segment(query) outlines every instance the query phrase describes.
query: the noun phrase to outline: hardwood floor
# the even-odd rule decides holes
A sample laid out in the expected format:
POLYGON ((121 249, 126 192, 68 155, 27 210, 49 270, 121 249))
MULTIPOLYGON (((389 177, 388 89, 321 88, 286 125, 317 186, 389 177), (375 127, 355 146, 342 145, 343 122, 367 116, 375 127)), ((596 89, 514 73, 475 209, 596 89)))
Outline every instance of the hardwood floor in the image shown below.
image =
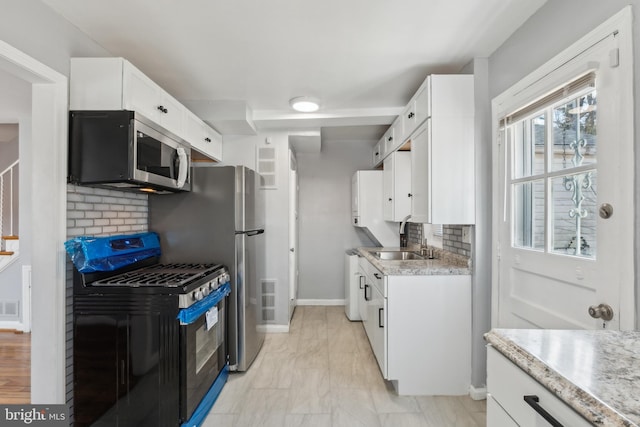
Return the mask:
POLYGON ((361 322, 351 322, 346 318, 343 307, 319 307, 297 306, 289 334, 268 334, 264 346, 255 362, 246 373, 232 373, 220 396, 205 421, 202 427, 253 426, 296 427, 310 426, 327 427, 387 427, 419 426, 424 427, 485 427, 486 401, 474 401, 467 396, 446 397, 442 396, 398 396, 389 383, 383 380, 367 339, 361 322))
POLYGON ((18 334, 11 332, 0 332, 0 404, 17 404, 30 403, 30 372, 31 368, 30 364, 31 338, 31 334, 18 334))

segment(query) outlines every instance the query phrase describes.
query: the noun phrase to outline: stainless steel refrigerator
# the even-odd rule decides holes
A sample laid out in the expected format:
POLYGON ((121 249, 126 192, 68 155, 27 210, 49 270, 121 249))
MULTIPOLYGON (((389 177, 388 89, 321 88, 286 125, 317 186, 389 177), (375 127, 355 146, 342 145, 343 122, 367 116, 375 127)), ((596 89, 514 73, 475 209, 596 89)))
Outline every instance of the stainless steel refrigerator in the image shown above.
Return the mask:
POLYGON ((261 175, 243 166, 205 166, 191 168, 192 191, 168 195, 149 195, 149 228, 160 235, 162 253, 161 262, 184 262, 219 263, 225 265, 230 271, 232 286, 229 306, 228 339, 231 370, 246 371, 259 352, 265 337, 262 318, 261 280, 265 277, 264 199, 260 184, 261 175))

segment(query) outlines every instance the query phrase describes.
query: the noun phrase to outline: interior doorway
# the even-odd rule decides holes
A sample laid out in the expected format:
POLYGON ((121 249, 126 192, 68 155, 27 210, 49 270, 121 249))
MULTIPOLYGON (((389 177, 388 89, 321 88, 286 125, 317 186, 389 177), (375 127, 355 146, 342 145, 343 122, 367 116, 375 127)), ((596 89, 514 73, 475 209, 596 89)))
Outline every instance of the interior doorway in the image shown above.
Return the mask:
POLYGON ((0 69, 7 75, 31 87, 31 104, 29 117, 23 120, 20 127, 21 161, 23 169, 30 171, 30 183, 22 183, 23 191, 29 196, 23 209, 28 217, 29 229, 21 232, 22 246, 28 248, 31 259, 32 312, 31 357, 31 403, 54 404, 65 404, 65 258, 63 243, 66 237, 66 177, 68 97, 66 77, 6 43, 0 40, 0 69))
POLYGON ((293 151, 289 149, 289 230, 289 286, 290 290, 289 295, 289 323, 292 319, 296 304, 298 292, 298 280, 299 276, 298 267, 298 229, 299 225, 298 216, 298 195, 299 189, 297 165, 297 161, 293 151))

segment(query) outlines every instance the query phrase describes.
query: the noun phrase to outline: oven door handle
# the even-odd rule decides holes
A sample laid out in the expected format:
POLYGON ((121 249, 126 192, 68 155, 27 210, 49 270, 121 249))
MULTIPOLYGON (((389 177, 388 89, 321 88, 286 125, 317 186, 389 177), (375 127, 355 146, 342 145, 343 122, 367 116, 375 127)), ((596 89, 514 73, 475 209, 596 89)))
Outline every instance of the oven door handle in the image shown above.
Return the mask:
POLYGON ((231 290, 230 283, 227 283, 217 289, 208 296, 200 301, 187 308, 180 310, 177 317, 181 325, 188 325, 193 323, 211 308, 216 305, 229 294, 231 290))

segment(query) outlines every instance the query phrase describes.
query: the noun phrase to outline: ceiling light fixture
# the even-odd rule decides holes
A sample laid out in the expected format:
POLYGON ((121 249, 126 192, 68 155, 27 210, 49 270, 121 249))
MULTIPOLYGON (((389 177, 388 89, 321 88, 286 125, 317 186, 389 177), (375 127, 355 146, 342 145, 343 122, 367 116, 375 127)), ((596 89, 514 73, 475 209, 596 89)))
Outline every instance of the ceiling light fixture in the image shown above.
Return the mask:
POLYGON ((298 97, 292 98, 289 102, 291 107, 295 110, 301 112, 316 112, 319 108, 319 102, 316 98, 303 96, 304 97, 298 97))

